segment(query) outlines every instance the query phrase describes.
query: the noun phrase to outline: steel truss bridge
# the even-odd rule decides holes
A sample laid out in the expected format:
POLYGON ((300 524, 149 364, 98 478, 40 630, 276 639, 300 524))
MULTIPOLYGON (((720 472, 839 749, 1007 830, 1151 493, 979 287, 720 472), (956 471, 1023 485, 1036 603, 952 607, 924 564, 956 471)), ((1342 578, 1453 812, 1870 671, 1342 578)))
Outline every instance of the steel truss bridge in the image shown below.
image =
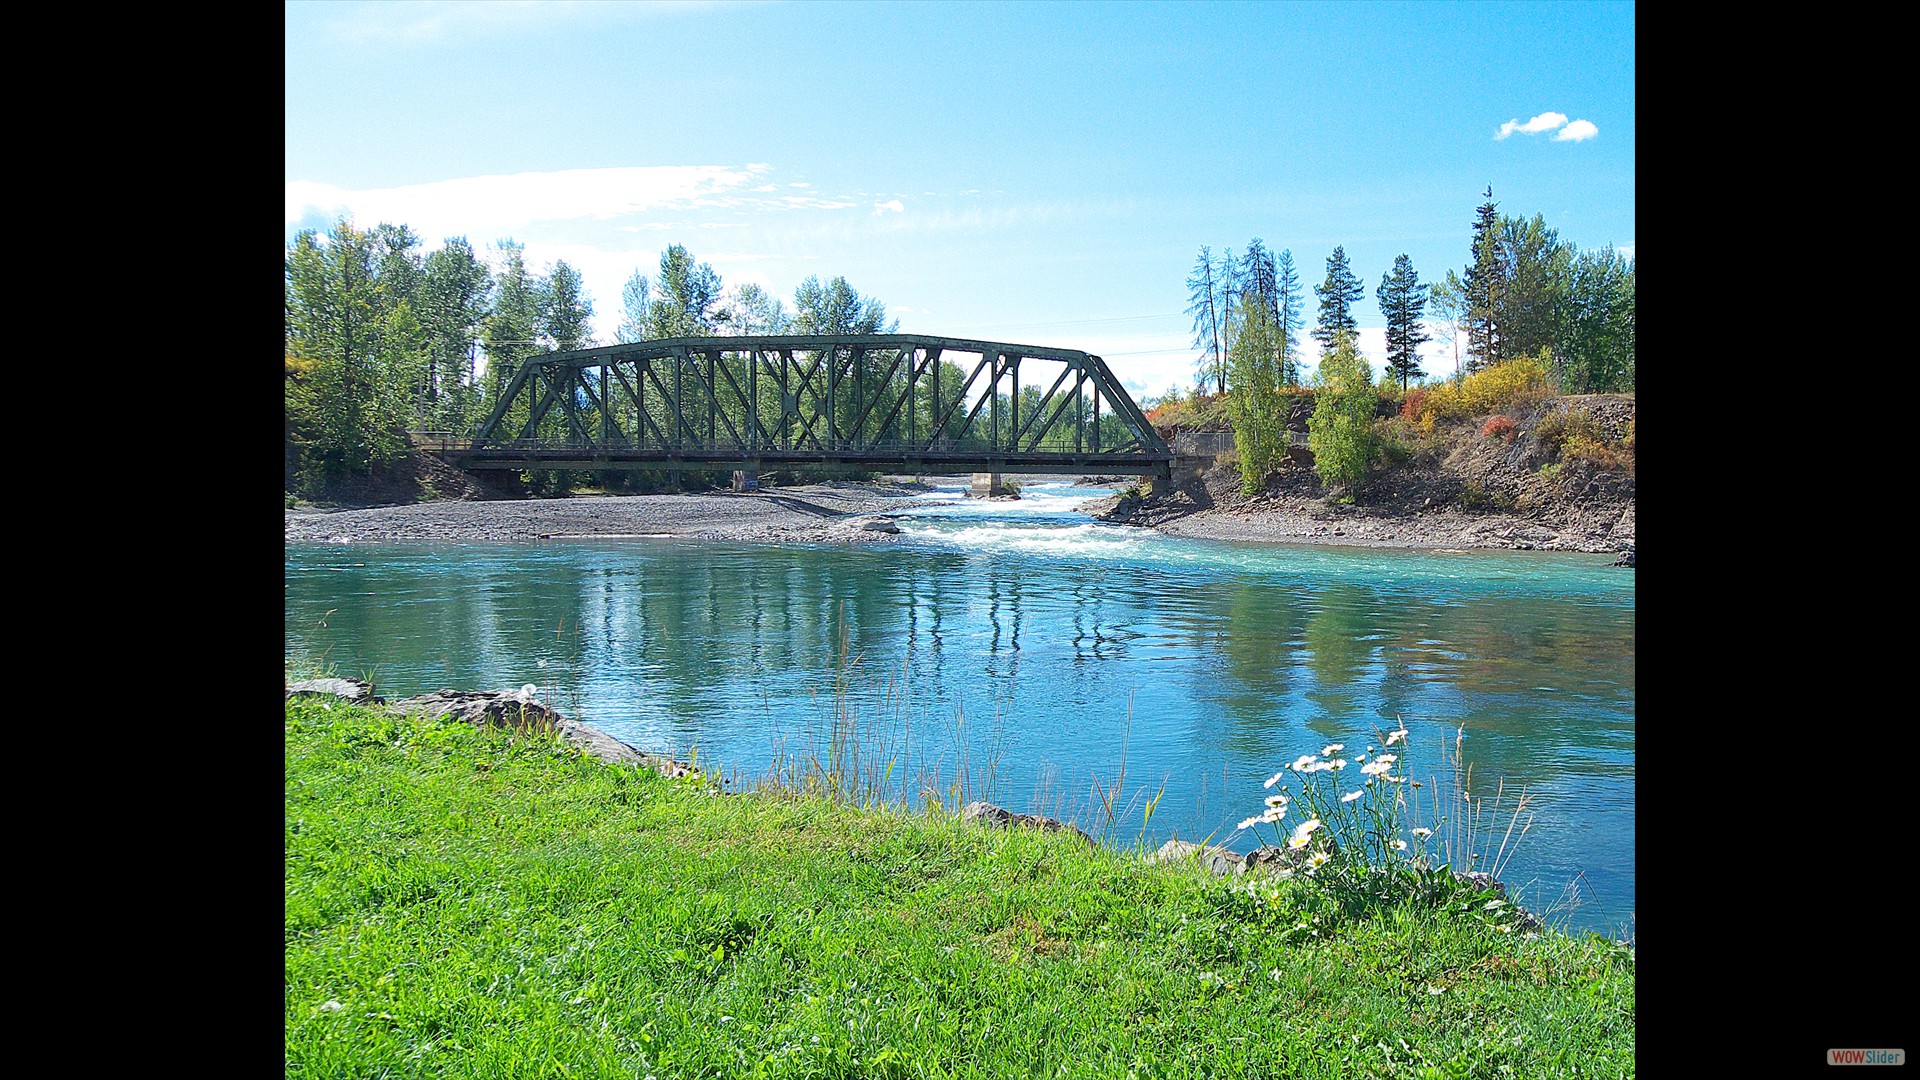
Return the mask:
POLYGON ((1099 356, 1076 350, 908 334, 697 337, 665 339, 530 356, 519 365, 470 443, 443 448, 453 462, 469 469, 669 470, 736 469, 751 477, 768 468, 835 466, 903 473, 1087 471, 1151 476, 1166 484, 1174 456, 1099 356))

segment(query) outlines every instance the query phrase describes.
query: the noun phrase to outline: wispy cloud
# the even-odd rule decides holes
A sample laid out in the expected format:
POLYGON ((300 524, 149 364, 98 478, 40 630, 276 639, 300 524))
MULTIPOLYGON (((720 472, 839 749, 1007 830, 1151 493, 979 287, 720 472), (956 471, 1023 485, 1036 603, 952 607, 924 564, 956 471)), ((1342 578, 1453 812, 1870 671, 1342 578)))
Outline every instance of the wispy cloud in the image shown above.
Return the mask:
POLYGON ((1598 134, 1597 126, 1583 118, 1571 122, 1553 136, 1554 141, 1582 141, 1593 138, 1598 134))
MULTIPOLYGON (((741 166, 659 166, 572 170, 461 178, 402 187, 354 190, 306 180, 286 184, 286 222, 289 227, 348 216, 363 226, 385 221, 408 224, 429 240, 452 235, 495 236, 541 223, 612 219, 647 213, 689 209, 802 210, 842 210, 858 207, 857 199, 804 192, 779 195, 768 181, 769 164, 741 166)), ((649 222, 622 222, 619 228, 648 228, 649 222)), ((897 200, 882 209, 904 210, 897 200)))
POLYGON ((1534 117, 1523 124, 1516 119, 1503 123, 1495 137, 1496 141, 1507 138, 1516 131, 1527 134, 1534 134, 1555 129, 1567 123, 1568 119, 1566 115, 1558 112, 1545 112, 1534 117))
POLYGON ((904 204, 901 199, 896 198, 885 202, 874 204, 873 215, 879 216, 889 212, 896 213, 904 212, 904 204))
POLYGON ((394 45, 439 44, 456 40, 521 35, 551 30, 558 26, 629 21, 720 6, 695 0, 659 0, 643 4, 616 4, 542 0, 442 0, 432 3, 401 4, 388 2, 329 5, 325 30, 338 41, 350 45, 394 45))

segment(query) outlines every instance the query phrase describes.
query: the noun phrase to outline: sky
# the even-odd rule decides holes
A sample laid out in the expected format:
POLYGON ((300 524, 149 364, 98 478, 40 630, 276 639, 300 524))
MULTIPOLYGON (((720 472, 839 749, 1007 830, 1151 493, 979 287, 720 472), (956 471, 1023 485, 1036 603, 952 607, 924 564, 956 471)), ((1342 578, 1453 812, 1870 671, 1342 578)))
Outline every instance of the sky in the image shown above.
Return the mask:
MULTIPOLYGON (((1367 291, 1356 309, 1362 353, 1384 370, 1384 320, 1373 293, 1402 253, 1426 283, 1466 268, 1475 212, 1490 188, 1502 214, 1541 218, 1578 250, 1634 252, 1634 6, 1630 3, 1221 3, 441 2, 293 0, 285 5, 286 239, 348 217, 358 226, 408 224, 431 249, 463 236, 483 255, 500 239, 520 242, 535 273, 564 260, 584 277, 597 343, 614 342, 623 286, 636 270, 655 278, 662 251, 677 243, 732 285, 755 282, 787 304, 804 278, 841 278, 899 318, 899 332, 1077 349, 1099 354, 1138 400, 1193 386, 1198 356, 1187 282, 1202 249, 1244 251, 1251 238, 1294 256, 1310 326, 1330 255, 1339 246, 1367 291)), ((1452 375, 1456 351, 1437 332, 1421 353, 1429 377, 1452 375)))

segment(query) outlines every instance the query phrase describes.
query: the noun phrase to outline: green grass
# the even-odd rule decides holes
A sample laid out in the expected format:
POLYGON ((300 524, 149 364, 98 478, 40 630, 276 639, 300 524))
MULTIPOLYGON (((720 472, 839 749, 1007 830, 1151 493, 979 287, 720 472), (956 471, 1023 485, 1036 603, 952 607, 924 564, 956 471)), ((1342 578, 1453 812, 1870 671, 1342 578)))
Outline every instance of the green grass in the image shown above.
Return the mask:
POLYGON ((1308 880, 1217 879, 1186 866, 1155 866, 1067 835, 965 826, 945 813, 862 808, 819 796, 712 794, 704 784, 601 763, 548 739, 302 699, 286 705, 286 1074, 291 1077, 693 1077, 1622 1076, 1634 1073, 1634 964, 1629 951, 1598 938, 1503 933, 1490 923, 1406 904, 1346 915, 1308 880))

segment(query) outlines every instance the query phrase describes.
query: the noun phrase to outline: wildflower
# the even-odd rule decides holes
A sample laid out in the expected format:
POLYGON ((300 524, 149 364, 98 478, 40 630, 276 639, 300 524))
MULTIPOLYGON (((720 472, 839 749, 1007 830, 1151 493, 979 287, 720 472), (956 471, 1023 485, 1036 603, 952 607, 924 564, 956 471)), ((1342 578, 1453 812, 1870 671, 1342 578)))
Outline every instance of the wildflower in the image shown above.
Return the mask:
POLYGON ((1271 807, 1264 812, 1261 816, 1261 820, 1268 823, 1278 823, 1285 815, 1286 809, 1284 805, 1278 807, 1271 807))
POLYGON ((1418 827, 1412 830, 1413 835, 1417 838, 1424 839, 1431 836, 1433 832, 1432 828, 1418 827))
POLYGON ((1356 755, 1354 759, 1356 761, 1364 761, 1367 755, 1367 752, 1363 752, 1356 755))
POLYGON ((1330 756, 1335 753, 1340 751, 1344 748, 1344 744, 1330 744, 1323 749, 1322 756, 1330 756))
POLYGON ((1312 766, 1318 755, 1303 754, 1288 767, 1294 771, 1305 772, 1313 771, 1312 766))
POLYGON ((1295 849, 1304 847, 1308 844, 1312 832, 1321 827, 1322 823, 1320 819, 1314 818, 1306 821, 1295 828, 1288 841, 1288 847, 1295 849))
POLYGON ((1390 770, 1392 763, 1384 757, 1365 764, 1361 768, 1362 773, 1369 776, 1377 776, 1390 770))
POLYGON ((1325 763, 1326 768, 1336 770, 1344 768, 1349 763, 1344 759, 1333 759, 1325 763))
POLYGON ((1364 791, 1360 790, 1356 790, 1341 797, 1341 803, 1349 803, 1360 798, 1364 795, 1364 791))
POLYGON ((1237 827, 1244 830, 1252 827, 1260 823, 1264 820, 1264 816, 1260 815, 1247 818, 1241 821, 1237 827))
POLYGON ((1316 870, 1323 866, 1330 861, 1330 857, 1324 850, 1313 853, 1308 860, 1308 866, 1309 872, 1316 870))
POLYGON ((1287 797, 1283 794, 1266 797, 1265 805, 1272 807, 1285 807, 1289 801, 1287 797))
POLYGON ((1390 846, 1397 851, 1405 851, 1408 846, 1405 840, 1401 839, 1395 839, 1390 846))
POLYGON ((1409 732, 1402 726, 1401 728, 1387 735, 1384 744, 1390 746, 1404 739, 1409 732))
POLYGON ((521 696, 524 698, 531 698, 537 693, 538 687, 534 684, 525 684, 521 689, 521 696))
POLYGON ((1375 758, 1375 762, 1383 762, 1390 763, 1397 760, 1397 755, 1391 754, 1381 754, 1375 758))
POLYGON ((1275 774, 1265 782, 1264 787, 1269 788, 1273 787, 1275 783, 1282 779, 1285 774, 1285 770, 1275 774))

